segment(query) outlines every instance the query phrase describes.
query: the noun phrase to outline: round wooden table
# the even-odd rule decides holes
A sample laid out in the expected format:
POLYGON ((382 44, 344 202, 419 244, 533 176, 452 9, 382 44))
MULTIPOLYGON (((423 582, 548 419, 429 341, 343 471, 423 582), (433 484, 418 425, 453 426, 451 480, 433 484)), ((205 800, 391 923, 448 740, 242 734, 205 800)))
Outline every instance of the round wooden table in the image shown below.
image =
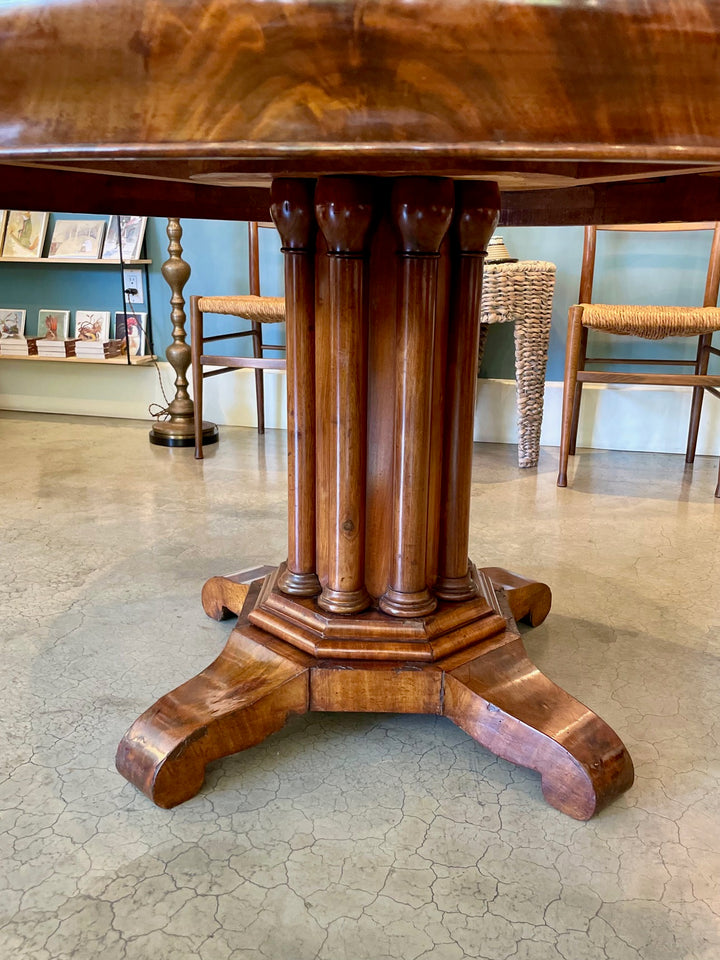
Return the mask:
MULTIPOLYGON (((546 800, 571 816, 585 819, 632 784, 632 763, 620 739, 601 719, 542 675, 528 659, 514 621, 542 621, 550 607, 549 587, 496 568, 477 567, 468 559, 473 407, 484 253, 496 223, 570 223, 720 218, 720 112, 718 66, 705 53, 718 28, 716 6, 707 0, 623 0, 591 7, 579 0, 538 5, 515 0, 338 0, 334 3, 260 0, 116 0, 34 4, 11 0, 0 9, 0 28, 7 37, 0 103, 0 199, 4 206, 156 215, 275 220, 283 241, 287 306, 289 491, 288 560, 263 579, 246 586, 240 577, 213 577, 202 594, 210 616, 239 615, 225 650, 209 668, 157 702, 134 723, 118 747, 118 769, 158 804, 170 807, 198 793, 209 761, 249 747, 280 727, 289 715, 313 709, 442 713, 501 757, 539 770, 546 800)), ((178 321, 172 361, 187 370, 183 328, 178 321)), ((186 390, 176 423, 192 420, 186 390)))

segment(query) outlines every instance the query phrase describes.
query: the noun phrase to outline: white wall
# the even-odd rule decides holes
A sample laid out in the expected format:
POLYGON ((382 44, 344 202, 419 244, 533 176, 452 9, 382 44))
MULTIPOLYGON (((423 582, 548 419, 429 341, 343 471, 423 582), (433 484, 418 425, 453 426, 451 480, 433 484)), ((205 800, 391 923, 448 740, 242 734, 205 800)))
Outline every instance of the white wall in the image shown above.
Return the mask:
MULTIPOLYGON (((148 406, 164 403, 155 368, 3 359, 0 363, 0 409, 117 417, 150 421, 148 406)), ((595 448, 684 453, 690 401, 689 389, 635 386, 585 384, 578 445, 595 448)), ((256 426, 254 372, 244 370, 206 380, 204 417, 219 424, 256 426)), ((510 443, 517 443, 515 383, 509 380, 480 380, 477 394, 475 440, 510 443)), ((285 373, 265 371, 266 423, 269 428, 285 428, 285 373)), ((704 405, 698 447, 699 454, 720 455, 720 402, 707 395, 704 405)), ((545 388, 545 408, 541 444, 555 447, 559 444, 562 383, 548 382, 545 388)), ((158 364, 169 399, 174 396, 174 372, 165 362, 158 364)))

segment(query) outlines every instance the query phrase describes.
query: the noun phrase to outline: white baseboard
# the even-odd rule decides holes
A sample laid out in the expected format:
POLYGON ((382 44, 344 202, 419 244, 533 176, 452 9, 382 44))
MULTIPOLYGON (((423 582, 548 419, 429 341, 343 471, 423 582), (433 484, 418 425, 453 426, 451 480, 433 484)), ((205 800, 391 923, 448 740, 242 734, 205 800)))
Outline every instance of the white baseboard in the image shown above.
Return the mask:
MULTIPOLYGON (((617 384, 584 384, 577 446, 586 448, 671 453, 685 453, 691 396, 689 388, 617 384)), ((480 380, 478 386, 475 421, 475 441, 517 443, 516 383, 508 380, 480 380)), ((545 390, 541 445, 559 447, 563 383, 546 382, 545 390)), ((720 455, 720 404, 713 396, 705 396, 696 453, 703 455, 720 455)))
MULTIPOLYGON (((164 404, 155 368, 108 365, 48 363, 6 360, 0 364, 0 409, 149 420, 149 404, 164 404)), ((578 446, 593 448, 677 453, 684 452, 691 394, 687 388, 589 384, 584 386, 578 446)), ((254 374, 248 369, 208 379, 205 383, 204 419, 227 425, 256 426, 254 374)), ((517 419, 515 381, 504 380, 479 380, 475 421, 475 441, 517 443, 517 419)), ((285 374, 277 371, 265 371, 266 427, 286 429, 285 374)), ((545 386, 545 407, 541 437, 541 445, 559 446, 562 383, 548 382, 545 386)), ((698 444, 698 454, 713 455, 720 454, 720 404, 710 395, 705 400, 698 444)), ((159 365, 168 398, 174 397, 174 371, 165 361, 159 365)))

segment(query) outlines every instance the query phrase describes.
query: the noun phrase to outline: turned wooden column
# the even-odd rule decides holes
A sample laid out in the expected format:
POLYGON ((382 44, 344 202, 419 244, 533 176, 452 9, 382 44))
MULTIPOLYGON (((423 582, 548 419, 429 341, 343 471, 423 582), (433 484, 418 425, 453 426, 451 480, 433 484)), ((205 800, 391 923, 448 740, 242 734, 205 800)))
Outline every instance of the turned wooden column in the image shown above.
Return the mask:
POLYGON ((384 613, 399 617, 419 617, 432 612, 438 602, 428 589, 426 563, 432 404, 432 372, 439 249, 452 219, 454 195, 453 183, 450 179, 410 177, 396 180, 393 186, 390 215, 400 240, 397 315, 397 333, 392 548, 390 587, 380 599, 379 606, 384 613))
MULTIPOLYGON (((149 434, 151 443, 166 446, 194 446, 194 404, 188 393, 187 371, 191 361, 191 350, 186 341, 186 318, 183 291, 191 272, 190 265, 182 258, 183 250, 181 243, 182 227, 179 218, 168 218, 167 230, 169 259, 162 264, 161 272, 171 291, 172 342, 166 351, 166 356, 176 375, 174 383, 176 390, 175 396, 168 406, 169 419, 154 423, 149 434)), ((207 445, 217 441, 218 433, 215 423, 203 421, 203 444, 207 445)))
POLYGON ((448 334, 443 445, 443 459, 438 577, 434 591, 442 599, 461 601, 477 595, 477 585, 470 572, 468 553, 474 416, 479 346, 483 266, 487 245, 497 225, 501 199, 497 185, 491 182, 460 181, 456 185, 455 217, 453 226, 452 289, 448 334))
POLYGON ((212 579, 203 589, 203 606, 211 618, 239 617, 224 651, 203 672, 160 699, 134 722, 118 747, 117 769, 161 806, 170 807, 197 794, 209 762, 257 744, 295 715, 310 711, 396 712, 445 716, 499 756, 539 771, 546 800, 571 816, 586 819, 632 784, 632 764, 620 739, 595 714, 548 680, 528 658, 513 618, 541 622, 550 610, 550 588, 500 568, 475 569, 467 557, 471 453, 483 252, 498 216, 498 193, 493 184, 454 184, 444 178, 400 178, 379 182, 360 177, 326 177, 317 182, 281 179, 271 187, 272 213, 283 241, 286 270, 290 508, 288 564, 212 579), (454 244, 446 235, 455 209, 454 244), (437 602, 437 595, 461 602, 437 602))
POLYGON ((374 190, 372 181, 362 178, 328 177, 318 180, 315 197, 317 222, 327 244, 329 349, 326 356, 318 357, 318 393, 324 397, 324 441, 329 471, 319 508, 327 513, 330 533, 327 546, 327 579, 317 603, 324 609, 334 613, 357 613, 369 606, 370 598, 365 585, 367 350, 367 249, 374 216, 374 190))
POLYGON ((287 361, 288 506, 288 562, 278 581, 279 589, 289 595, 307 597, 317 595, 321 589, 316 570, 316 520, 315 357, 315 245, 314 180, 275 179, 271 189, 271 215, 281 237, 285 278, 287 361))

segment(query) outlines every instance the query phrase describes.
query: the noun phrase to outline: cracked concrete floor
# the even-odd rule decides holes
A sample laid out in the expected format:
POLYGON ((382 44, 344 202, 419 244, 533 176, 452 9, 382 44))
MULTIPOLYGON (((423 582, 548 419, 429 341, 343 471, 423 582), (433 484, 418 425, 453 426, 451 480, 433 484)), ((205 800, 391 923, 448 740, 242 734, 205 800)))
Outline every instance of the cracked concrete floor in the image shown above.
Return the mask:
POLYGON ((411 716, 315 714, 296 719, 257 748, 213 765, 201 795, 173 811, 158 810, 113 770, 115 746, 130 723, 159 696, 203 668, 223 647, 230 625, 208 621, 199 605, 199 588, 209 576, 283 559, 286 503, 284 433, 229 428, 203 464, 188 451, 149 446, 146 423, 7 413, 0 415, 4 485, 0 563, 3 735, 0 744, 0 957, 10 960, 386 960, 638 960, 716 960, 720 955, 720 644, 720 505, 712 501, 717 461, 702 458, 688 475, 680 457, 592 452, 577 458, 572 488, 555 488, 556 451, 544 450, 538 471, 517 471, 513 446, 476 446, 471 547, 475 561, 515 569, 551 583, 555 604, 546 624, 524 635, 531 656, 547 674, 602 715, 623 737, 637 765, 636 786, 590 823, 577 823, 544 804, 537 775, 497 759, 444 719, 411 716))

